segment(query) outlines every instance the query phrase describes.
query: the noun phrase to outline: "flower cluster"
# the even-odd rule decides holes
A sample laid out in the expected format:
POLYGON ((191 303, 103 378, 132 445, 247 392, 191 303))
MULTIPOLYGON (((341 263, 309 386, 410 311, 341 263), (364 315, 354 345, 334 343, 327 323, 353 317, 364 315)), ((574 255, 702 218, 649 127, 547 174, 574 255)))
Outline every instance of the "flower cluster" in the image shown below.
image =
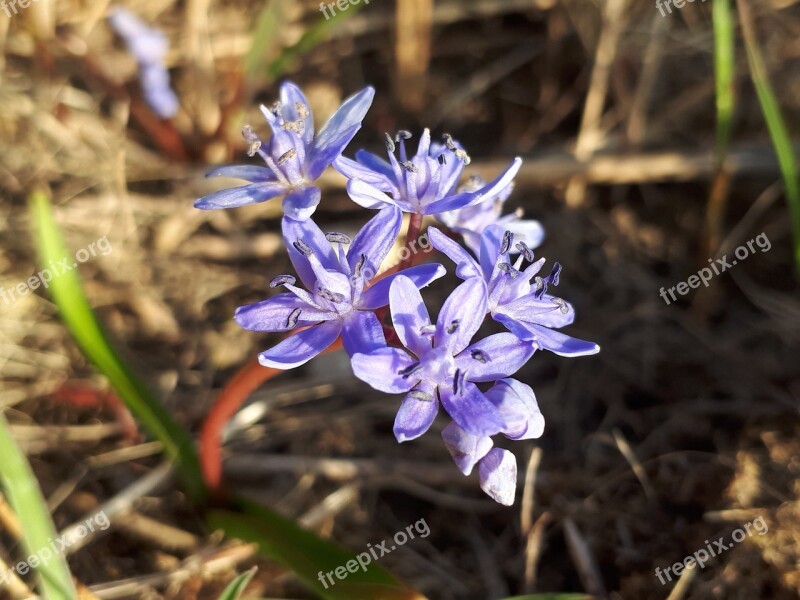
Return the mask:
POLYGON ((405 130, 385 137, 388 161, 361 149, 352 160, 341 154, 358 130, 375 93, 368 87, 346 101, 315 136, 311 108, 298 86, 284 82, 277 105, 261 109, 273 132, 266 145, 248 126, 243 132, 253 157, 257 152, 267 166, 244 165, 218 168, 209 174, 244 179, 250 184, 216 192, 195 202, 202 209, 229 208, 283 197, 282 234, 297 277, 287 274, 274 277, 269 286, 286 290, 263 301, 238 308, 234 317, 241 326, 252 331, 285 332, 284 340, 258 355, 262 365, 285 370, 305 364, 340 338, 356 376, 381 392, 404 395, 395 419, 394 433, 399 443, 417 438, 429 430, 441 406, 451 421, 442 431, 443 441, 458 468, 467 476, 477 466, 481 488, 498 503, 513 504, 517 483, 517 467, 514 453, 494 446, 493 436, 500 434, 511 440, 537 438, 543 434, 544 420, 531 387, 511 377, 540 349, 569 357, 598 353, 597 344, 567 336, 558 330, 574 321, 573 306, 551 292, 559 281, 561 267, 557 262, 546 276, 540 275, 545 259, 535 260, 533 251, 545 236, 539 222, 521 219, 521 214, 502 215, 502 207, 509 195, 522 160, 518 158, 489 184, 475 177, 461 183, 462 171, 471 159, 462 146, 446 134, 441 144, 432 143, 429 129, 422 131, 415 156, 409 156, 406 145, 413 135, 405 130), (447 298, 433 322, 419 290, 445 275, 444 265, 432 263, 413 266, 413 257, 379 275, 381 266, 402 233, 403 213, 410 213, 407 242, 424 215, 435 216, 443 225, 427 229, 431 245, 455 264, 454 274, 462 281, 447 298), (347 191, 354 203, 378 211, 352 239, 340 232, 323 232, 311 218, 322 194, 314 182, 329 165, 348 178, 347 191), (488 317, 507 330, 475 339, 488 317), (392 323, 385 322, 387 307, 392 323))

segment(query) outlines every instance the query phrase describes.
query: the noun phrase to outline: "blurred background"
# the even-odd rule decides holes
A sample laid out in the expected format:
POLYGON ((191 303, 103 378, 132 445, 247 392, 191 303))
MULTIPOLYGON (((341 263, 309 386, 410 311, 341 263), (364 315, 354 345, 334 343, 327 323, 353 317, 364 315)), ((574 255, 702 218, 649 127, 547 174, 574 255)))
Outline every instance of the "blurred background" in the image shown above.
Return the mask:
MULTIPOLYGON (((800 310, 790 202, 799 203, 794 154, 800 129, 800 5, 794 0, 741 0, 731 6, 732 56, 725 54, 725 22, 712 17, 712 1, 550 0, 373 0, 322 11, 317 1, 145 0, 124 5, 169 40, 166 62, 180 108, 169 120, 155 115, 142 95, 136 61, 107 23, 108 1, 35 0, 26 7, 5 1, 0 22, 0 287, 10 291, 43 268, 36 256, 26 198, 36 186, 50 191, 56 219, 72 252, 106 238, 109 249, 78 265, 88 300, 117 348, 184 426, 197 434, 222 385, 276 338, 243 331, 231 320, 235 307, 264 298, 272 276, 291 271, 280 237, 280 204, 268 203, 227 211, 195 211, 193 200, 231 183, 203 178, 210 165, 248 162, 241 126, 268 135, 257 105, 275 101, 280 81, 290 79, 303 87, 320 126, 344 98, 368 84, 376 88, 375 102, 346 156, 361 148, 383 153, 383 131, 451 133, 473 156, 465 172, 491 178, 517 154, 525 159, 507 209, 542 222, 548 235, 536 254, 563 265, 560 294, 574 305, 578 319, 566 333, 601 344, 600 355, 570 360, 538 352, 519 376, 534 389, 547 424, 542 439, 512 444, 520 466, 518 499, 511 509, 495 504, 455 468, 439 436, 442 420, 424 438, 399 446, 390 431, 399 400, 374 391, 353 378, 346 359, 334 353, 277 378, 253 393, 225 450, 224 472, 232 487, 358 552, 424 517, 431 532, 384 557, 380 564, 431 599, 492 599, 532 592, 574 592, 601 598, 796 598, 800 593, 800 440, 798 433, 800 310), (664 586, 654 574, 761 516, 770 527, 664 586), (661 294, 762 233, 770 241, 703 286, 666 303, 661 294), (777 129, 766 126, 764 104, 784 116, 777 129), (774 106, 756 93, 768 74, 774 106), (782 128, 785 135, 781 163, 773 147, 782 128)), ((40 484, 59 529, 135 484, 158 473, 160 444, 143 437, 107 382, 73 343, 45 289, 0 296, 0 405, 40 484)), ((252 593, 269 598, 314 598, 290 573, 242 545, 228 545, 209 532, 175 480, 154 477, 109 531, 70 553, 69 564, 88 597, 213 598, 234 574, 258 564, 252 593)), ((353 233, 370 215, 348 199, 337 173, 323 177, 323 200, 314 217, 325 229, 353 233)), ((0 501, 0 559, 13 564, 22 522, 0 501)), ((448 279, 426 291, 429 306, 438 308, 453 281, 448 279)))

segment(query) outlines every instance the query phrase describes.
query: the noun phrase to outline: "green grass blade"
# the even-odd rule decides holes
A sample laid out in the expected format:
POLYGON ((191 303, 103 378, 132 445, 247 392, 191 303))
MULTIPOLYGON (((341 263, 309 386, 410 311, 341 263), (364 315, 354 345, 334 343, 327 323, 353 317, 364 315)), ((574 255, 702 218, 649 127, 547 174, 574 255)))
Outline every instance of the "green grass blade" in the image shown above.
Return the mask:
POLYGON ((255 574, 256 570, 255 568, 242 574, 237 577, 230 583, 219 597, 218 600, 239 600, 248 584, 249 584, 255 574))
POLYGON ((737 0, 750 73, 778 160, 785 188, 785 192, 789 207, 794 243, 794 254, 796 266, 800 270, 800 180, 798 180, 798 171, 790 136, 772 88, 756 35, 755 27, 748 4, 743 0, 737 0))
POLYGON ((731 136, 733 114, 735 103, 734 85, 735 71, 734 21, 729 0, 714 0, 712 10, 714 37, 714 65, 716 96, 716 161, 718 166, 723 164, 731 136))
MULTIPOLYGON (((107 378, 135 418, 139 420, 152 436, 161 442, 166 452, 175 462, 190 495, 195 501, 204 499, 205 490, 197 458, 192 441, 187 432, 175 422, 149 389, 128 367, 111 346, 92 310, 83 291, 77 269, 71 269, 53 278, 49 285, 49 290, 64 323, 83 352, 107 378)), ((69 252, 53 216, 52 206, 47 196, 41 192, 34 192, 29 199, 30 211, 34 225, 40 262, 44 264, 57 264, 62 261, 74 262, 73 255, 69 252)))
POLYGON ((252 37, 252 44, 244 60, 244 66, 247 79, 251 84, 256 83, 260 75, 266 71, 266 67, 277 58, 281 51, 280 39, 280 32, 284 25, 284 13, 283 0, 268 0, 259 14, 252 37))
POLYGON ((221 510, 211 511, 208 516, 209 525, 224 530, 226 535, 258 544, 262 553, 291 570, 322 597, 328 600, 413 600, 425 600, 424 596, 400 583, 374 561, 368 565, 366 572, 359 567, 355 573, 349 572, 343 579, 333 578, 334 584, 326 583, 327 587, 320 581, 319 575, 334 571, 340 567, 344 570, 348 562, 356 558, 354 554, 330 541, 324 540, 290 520, 254 502, 239 498, 236 502, 237 511, 221 510))
MULTIPOLYGON (((5 417, 0 412, 0 485, 22 526, 22 544, 26 553, 25 561, 29 564, 28 557, 38 556, 41 551, 51 549, 51 543, 58 537, 37 481, 24 455, 11 436, 5 417)), ((33 570, 39 582, 42 595, 49 600, 67 600, 78 598, 64 555, 50 551, 51 559, 42 562, 33 570)))

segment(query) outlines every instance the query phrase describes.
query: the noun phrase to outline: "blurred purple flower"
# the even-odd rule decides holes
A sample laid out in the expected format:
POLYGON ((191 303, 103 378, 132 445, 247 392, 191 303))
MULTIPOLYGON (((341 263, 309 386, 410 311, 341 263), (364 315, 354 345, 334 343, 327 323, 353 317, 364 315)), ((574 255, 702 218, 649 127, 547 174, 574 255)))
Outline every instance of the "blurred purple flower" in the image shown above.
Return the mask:
POLYGON ((475 205, 493 197, 509 186, 521 164, 521 158, 515 158, 509 167, 493 181, 477 190, 458 192, 457 187, 464 165, 469 163, 470 159, 466 152, 448 136, 444 136, 447 144, 431 146, 430 131, 426 128, 420 138, 416 155, 409 159, 405 144, 412 136, 409 132, 401 131, 393 138, 387 134, 386 141, 389 163, 371 153, 361 150, 356 153, 356 161, 341 156, 333 163, 335 168, 348 178, 347 191, 353 201, 366 208, 374 209, 390 205, 399 207, 403 212, 433 215, 475 205))
POLYGON ((456 263, 456 275, 467 281, 473 280, 481 282, 488 309, 494 319, 505 326, 520 339, 534 341, 535 347, 570 357, 599 353, 599 346, 595 343, 570 337, 555 330, 573 323, 575 315, 573 307, 561 298, 546 293, 549 285, 558 285, 561 267, 557 262, 549 275, 544 278, 537 276, 544 263, 544 258, 534 262, 533 252, 523 243, 516 243, 520 254, 514 265, 510 263, 510 252, 514 244, 514 234, 497 224, 486 227, 481 237, 480 258, 479 263, 463 248, 434 227, 428 228, 428 236, 433 246, 456 263), (525 260, 531 263, 524 270, 520 270, 525 260))
MULTIPOLYGON (((531 249, 537 248, 544 239, 544 229, 537 220, 521 220, 521 210, 501 217, 503 206, 513 190, 514 185, 513 181, 504 187, 497 190, 477 204, 460 209, 439 214, 438 218, 452 230, 462 235, 465 243, 477 256, 480 252, 480 240, 482 232, 490 225, 498 224, 513 232, 518 240, 523 241, 531 249)), ((486 186, 485 182, 480 176, 473 176, 458 188, 458 192, 474 192, 486 186)))
POLYGON ((352 356, 353 369, 356 376, 378 390, 388 393, 407 393, 395 418, 394 433, 399 442, 414 439, 426 432, 437 415, 439 400, 448 414, 461 428, 473 435, 484 437, 503 431, 507 425, 500 411, 475 384, 504 378, 518 370, 533 355, 533 345, 509 333, 491 335, 476 343, 469 345, 486 315, 486 301, 481 282, 473 279, 464 282, 457 287, 444 303, 435 325, 431 323, 426 307, 414 282, 401 275, 395 279, 390 288, 390 309, 395 330, 404 348, 382 347, 370 353, 358 353, 352 356))
POLYGON ((211 171, 208 176, 222 176, 250 181, 249 185, 222 190, 201 198, 195 202, 195 208, 206 209, 232 208, 262 202, 282 196, 284 215, 296 220, 306 220, 312 215, 321 198, 321 191, 314 183, 325 169, 339 156, 361 127, 361 123, 372 102, 375 89, 367 87, 345 101, 315 137, 312 111, 301 90, 291 82, 284 82, 280 88, 280 101, 270 109, 262 105, 261 110, 272 130, 271 140, 266 144, 246 125, 242 134, 249 145, 248 156, 254 156, 257 152, 266 163, 266 167, 252 165, 226 166, 211 171))
POLYGON ((410 268, 385 278, 368 287, 398 235, 402 220, 401 212, 392 206, 381 211, 362 228, 352 241, 342 233, 324 234, 312 220, 301 222, 290 219, 283 219, 283 231, 292 263, 306 289, 295 286, 295 277, 282 274, 271 281, 270 287, 285 286, 289 291, 260 302, 238 308, 235 314, 236 321, 245 329, 272 332, 287 331, 300 327, 308 327, 258 355, 261 365, 281 369, 290 369, 303 364, 323 351, 341 335, 347 354, 368 353, 386 344, 381 325, 372 311, 388 304, 391 282, 399 276, 416 288, 425 286, 446 273, 441 264, 426 264, 410 268))
POLYGON ((136 60, 139 66, 140 82, 143 94, 147 103, 158 116, 165 119, 174 117, 179 108, 179 101, 170 86, 169 74, 163 62, 169 46, 166 37, 161 31, 149 27, 138 17, 123 7, 116 6, 111 9, 108 17, 110 25, 125 42, 129 52, 136 60))

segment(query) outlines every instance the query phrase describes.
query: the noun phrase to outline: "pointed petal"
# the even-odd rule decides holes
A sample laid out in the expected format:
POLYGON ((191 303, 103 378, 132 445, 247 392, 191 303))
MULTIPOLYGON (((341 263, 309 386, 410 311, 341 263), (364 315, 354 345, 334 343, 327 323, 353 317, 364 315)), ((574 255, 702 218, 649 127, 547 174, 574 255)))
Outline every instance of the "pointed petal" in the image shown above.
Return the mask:
POLYGON ((547 294, 540 298, 536 298, 534 294, 527 294, 501 307, 503 313, 525 324, 533 324, 556 329, 572 324, 575 318, 575 312, 573 306, 562 299, 547 294))
POLYGON ((325 269, 337 270, 338 260, 330 243, 313 220, 298 221, 285 216, 282 220, 282 230, 289 257, 298 275, 308 290, 314 290, 317 279, 307 257, 303 256, 292 244, 299 239, 310 247, 325 269))
POLYGON ((399 276, 405 276, 413 282, 417 289, 423 288, 446 274, 446 270, 441 264, 435 263, 427 263, 429 264, 418 265, 388 276, 382 278, 363 292, 359 305, 362 308, 374 309, 382 307, 389 303, 389 293, 392 282, 399 276))
POLYGON ((304 364, 319 354, 334 342, 341 332, 342 326, 342 319, 336 319, 316 325, 292 335, 275 346, 259 355, 259 361, 261 365, 278 369, 290 369, 304 364))
POLYGON ((479 465, 479 474, 480 484, 483 491, 498 503, 507 506, 513 505, 516 491, 517 469, 516 459, 514 455, 505 449, 493 448, 481 461, 479 465))
POLYGON ((495 224, 485 227, 481 235, 480 248, 480 265, 486 281, 490 280, 498 259, 502 242, 506 229, 502 226, 495 224))
POLYGON ((438 412, 438 401, 436 397, 436 390, 434 386, 425 382, 421 382, 415 387, 415 391, 420 391, 426 393, 430 396, 431 400, 423 400, 408 394, 403 401, 396 416, 393 429, 396 438, 399 443, 418 438, 428 430, 433 422, 438 412))
POLYGON ((389 294, 392 320, 395 330, 403 345, 419 357, 431 348, 431 338, 420 333, 423 327, 431 324, 429 315, 416 284, 404 274, 394 278, 389 294))
POLYGON ((379 209, 388 206, 393 206, 398 207, 406 212, 410 211, 402 207, 395 200, 382 191, 366 182, 356 179, 350 179, 346 186, 348 194, 353 201, 364 208, 373 209, 379 209))
POLYGON ((298 86, 290 82, 286 81, 281 84, 280 91, 280 98, 282 106, 282 115, 285 121, 291 121, 302 120, 303 126, 302 138, 306 146, 312 142, 314 135, 314 123, 311 108, 305 96, 298 86), (304 107, 305 117, 301 117, 297 107, 298 102, 304 107))
POLYGON ((559 332, 542 326, 527 324, 522 324, 507 317, 502 321, 499 314, 497 319, 509 328, 514 334, 519 336, 523 339, 533 340, 540 348, 550 351, 560 356, 573 357, 597 354, 601 348, 596 343, 571 337, 559 332), (514 322, 516 327, 509 326, 509 322, 514 322))
POLYGON ((224 177, 244 180, 256 183, 259 182, 273 182, 277 179, 274 174, 269 168, 255 165, 233 165, 219 167, 207 172, 206 177, 224 177))
POLYGON ((455 463, 464 475, 469 475, 476 464, 491 450, 493 443, 490 437, 473 435, 460 427, 454 422, 452 422, 442 430, 442 438, 455 463))
POLYGON ((295 191, 285 196, 282 206, 285 215, 291 219, 298 221, 305 221, 311 217, 320 201, 321 197, 321 193, 320 188, 313 186, 308 186, 295 191))
POLYGON ((455 272, 456 276, 462 279, 466 279, 472 277, 481 277, 482 275, 478 264, 473 257, 456 242, 445 235, 435 227, 429 227, 427 233, 432 245, 449 258, 457 265, 455 272))
POLYGON ((391 164, 379 156, 362 149, 356 152, 355 156, 357 161, 369 169, 384 176, 388 181, 393 181, 395 174, 391 164))
POLYGON ((487 337, 467 348, 456 357, 456 365, 465 373, 468 380, 476 382, 483 382, 492 381, 510 376, 525 364, 533 354, 535 347, 532 342, 522 341, 512 333, 498 333, 487 337))
POLYGON ((376 171, 360 163, 343 156, 341 156, 333 162, 333 167, 348 179, 357 179, 370 185, 383 192, 387 193, 393 190, 393 186, 389 179, 383 174, 376 171))
POLYGON ((375 92, 372 87, 367 87, 346 100, 322 128, 313 142, 309 156, 308 176, 312 180, 318 178, 322 171, 338 157, 360 128, 363 120, 372 102, 375 92))
POLYGON ((245 329, 253 331, 287 331, 296 327, 301 327, 333 319, 338 316, 335 312, 323 310, 310 305, 292 293, 282 293, 260 302, 239 307, 236 309, 234 318, 239 325, 245 329), (290 317, 296 310, 300 310, 298 320, 290 325, 290 317))
POLYGON ((363 271, 371 272, 373 277, 378 271, 383 261, 395 243, 402 224, 402 212, 396 207, 390 206, 380 210, 358 233, 353 240, 347 252, 347 258, 350 268, 354 271, 356 266, 360 261, 362 255, 366 257, 366 261, 362 266, 363 271))
POLYGON ((366 354, 355 353, 351 358, 351 362, 355 376, 376 389, 388 393, 401 393, 408 392, 419 381, 411 377, 404 378, 399 372, 412 366, 416 361, 406 352, 398 348, 385 347, 366 354))
POLYGON ((386 342, 382 327, 376 315, 369 311, 355 310, 345 317, 342 333, 342 339, 345 350, 349 356, 359 353, 368 354, 380 348, 386 347, 386 342))
POLYGON ((506 423, 506 427, 502 433, 510 439, 518 440, 538 438, 544 433, 545 420, 538 406, 534 392, 529 386, 515 379, 508 378, 497 381, 493 387, 487 391, 485 395, 498 409, 506 423))
POLYGON ((521 158, 517 157, 505 171, 483 188, 475 192, 466 192, 449 196, 432 203, 425 207, 425 214, 436 214, 475 205, 485 200, 491 200, 491 196, 501 193, 503 188, 511 184, 522 163, 521 158))
POLYGON ((204 210, 215 209, 234 208, 266 201, 284 194, 287 190, 282 185, 272 182, 256 183, 243 186, 225 189, 212 193, 197 200, 194 204, 195 208, 204 210))
POLYGON ((451 294, 445 302, 438 316, 436 327, 436 346, 445 346, 451 350, 454 355, 462 351, 469 343, 482 324, 487 310, 487 303, 485 287, 483 280, 475 278, 470 278, 458 286, 451 294))
POLYGON ((506 426, 499 411, 474 384, 465 380, 462 385, 463 389, 459 389, 456 394, 450 386, 439 386, 440 399, 444 408, 450 416, 460 427, 477 436, 492 436, 502 431, 506 426))

